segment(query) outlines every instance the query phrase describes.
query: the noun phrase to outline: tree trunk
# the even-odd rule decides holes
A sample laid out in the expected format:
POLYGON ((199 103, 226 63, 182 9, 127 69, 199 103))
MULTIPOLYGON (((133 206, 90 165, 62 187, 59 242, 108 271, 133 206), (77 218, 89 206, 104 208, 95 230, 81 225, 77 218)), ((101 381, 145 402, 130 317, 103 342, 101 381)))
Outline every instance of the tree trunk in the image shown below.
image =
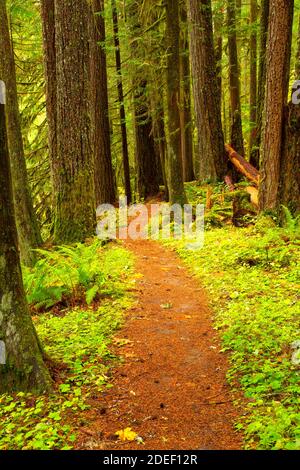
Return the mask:
MULTIPOLYGON (((55 28, 55 0, 41 0, 41 10, 43 33, 44 62, 45 80, 46 106, 48 133, 48 144, 49 158, 51 170, 52 186, 54 188, 58 186, 54 180, 55 176, 54 168, 57 157, 57 87, 56 64, 55 28)), ((55 204, 54 195, 53 193, 53 205, 55 204)))
POLYGON ((265 101, 263 115, 263 120, 261 150, 261 179, 259 197, 259 206, 261 211, 278 209, 279 200, 280 163, 282 148, 282 136, 284 109, 287 99, 289 79, 289 73, 291 49, 291 42, 294 0, 270 0, 270 8, 269 31, 267 45, 267 55, 266 86, 265 101))
POLYGON ((95 168, 95 188, 96 202, 97 206, 101 204, 116 203, 115 178, 112 163, 110 133, 107 72, 106 54, 102 45, 105 41, 105 21, 103 16, 104 6, 104 0, 93 0, 93 12, 92 31, 94 42, 92 45, 92 61, 91 65, 92 73, 92 86, 94 95, 93 100, 95 125, 94 142, 95 168))
POLYGON ((93 135, 91 109, 90 52, 89 40, 90 24, 90 14, 85 0, 55 0, 56 38, 57 92, 57 156, 52 164, 54 173, 54 192, 56 200, 55 229, 55 243, 65 243, 81 241, 94 233, 95 223, 95 198, 94 175, 93 135))
POLYGON ((5 110, 3 96, 4 86, 0 84, 1 88, 0 95, 0 393, 11 393, 15 391, 45 392, 51 390, 51 379, 43 361, 42 353, 30 315, 26 301, 17 246, 17 232, 14 214, 12 184, 7 141, 5 110))
MULTIPOLYGON (((169 202, 169 197, 167 175, 167 145, 165 127, 165 123, 164 102, 162 94, 158 91, 154 91, 152 99, 152 115, 154 136, 156 144, 159 148, 159 152, 161 165, 163 180, 165 188, 165 201, 169 202)), ((158 76, 156 80, 159 80, 158 76)))
MULTIPOLYGON (((191 93, 190 70, 190 65, 189 42, 187 37, 186 28, 184 30, 181 34, 181 44, 180 65, 181 87, 180 110, 181 132, 182 157, 183 171, 183 177, 185 182, 189 182, 194 180, 193 151, 192 123, 191 106, 191 93)), ((183 25, 187 26, 187 14, 185 6, 181 11, 181 18, 183 25)))
POLYGON ((132 63, 132 69, 131 73, 132 77, 134 117, 135 137, 135 153, 137 173, 137 189, 140 198, 145 200, 149 197, 159 194, 159 172, 158 161, 155 144, 153 130, 150 102, 148 95, 148 84, 146 79, 144 70, 141 70, 141 65, 144 61, 148 51, 147 46, 141 47, 139 40, 143 33, 140 21, 140 6, 139 2, 132 2, 127 9, 128 20, 127 22, 130 32, 130 40, 132 63))
POLYGON ((231 126, 231 144, 233 147, 239 154, 244 155, 244 149, 242 125, 240 93, 240 71, 238 59, 236 27, 236 13, 235 0, 228 0, 227 5, 228 36, 229 73, 230 92, 231 112, 231 117, 232 121, 231 126))
POLYGON ((23 263, 31 266, 35 261, 35 254, 31 251, 39 246, 42 241, 32 202, 28 181, 21 129, 18 102, 15 65, 13 51, 13 47, 11 42, 5 0, 0 0, 0 78, 5 82, 7 90, 7 128, 8 142, 13 183, 14 205, 15 209, 19 246, 23 263))
POLYGON ((182 160, 181 149, 180 114, 180 64, 179 37, 180 33, 179 20, 179 0, 166 0, 166 28, 167 50, 168 54, 167 59, 167 90, 168 112, 168 178, 169 196, 171 204, 177 203, 183 205, 186 201, 183 180, 182 160))
POLYGON ((300 141, 300 106, 290 103, 285 112, 283 140, 283 148, 281 153, 280 170, 279 199, 281 204, 289 208, 290 211, 295 214, 300 212, 300 141))
POLYGON ((218 92, 218 84, 215 59, 212 51, 214 51, 211 2, 210 0, 189 0, 190 40, 194 97, 194 104, 198 134, 200 163, 199 166, 198 180, 202 181, 210 180, 211 181, 222 180, 226 173, 227 163, 224 146, 224 140, 222 128, 220 96, 218 92))
POLYGON ((297 41, 297 48, 295 64, 295 79, 298 80, 300 79, 300 13, 299 16, 298 30, 297 41))
POLYGON ((215 50, 216 65, 217 81, 218 85, 217 87, 219 95, 220 113, 222 109, 222 68, 223 46, 223 34, 222 30, 224 19, 223 10, 221 9, 216 11, 214 15, 214 28, 215 50))
POLYGON ((261 139, 263 110, 265 95, 266 73, 266 50, 269 19, 269 0, 262 0, 261 4, 260 25, 260 45, 259 68, 258 78, 256 118, 256 128, 253 132, 254 138, 252 144, 250 159, 250 163, 258 169, 260 165, 260 149, 261 139))
POLYGON ((257 14, 257 0, 251 0, 250 5, 250 23, 251 27, 250 46, 250 127, 251 125, 250 134, 249 145, 250 159, 253 145, 255 140, 256 118, 257 94, 257 34, 256 30, 257 14))
POLYGON ((134 98, 135 135, 137 168, 137 180, 139 197, 145 200, 146 198, 159 194, 159 182, 158 167, 156 157, 155 145, 152 125, 152 121, 146 96, 146 89, 147 83, 144 81, 138 84, 134 98))
POLYGON ((129 162, 128 145, 126 123, 126 117, 124 101, 124 97, 122 77, 121 57, 120 48, 119 32, 118 21, 118 12, 115 0, 111 0, 113 21, 114 43, 115 47, 116 65, 116 69, 118 77, 118 98, 119 102, 120 118, 122 141, 123 163, 124 174, 125 192, 127 199, 128 204, 130 204, 132 200, 131 186, 130 179, 130 169, 129 162))

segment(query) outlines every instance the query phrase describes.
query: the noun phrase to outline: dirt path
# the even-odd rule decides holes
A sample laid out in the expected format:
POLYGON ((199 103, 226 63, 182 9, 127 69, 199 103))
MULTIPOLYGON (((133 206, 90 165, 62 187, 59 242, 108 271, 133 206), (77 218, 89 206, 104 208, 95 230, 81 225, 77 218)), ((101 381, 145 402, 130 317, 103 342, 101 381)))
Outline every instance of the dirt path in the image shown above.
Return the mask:
POLYGON ((175 253, 153 241, 126 241, 125 246, 134 252, 137 259, 137 271, 144 276, 137 281, 138 295, 138 305, 130 310, 127 322, 123 330, 119 332, 118 337, 125 338, 129 342, 120 350, 126 361, 114 372, 113 388, 93 403, 94 413, 94 421, 91 427, 83 433, 82 447, 112 450, 122 449, 239 449, 241 445, 240 437, 233 429, 232 425, 237 413, 232 404, 232 397, 226 384, 225 376, 228 366, 225 356, 219 353, 219 344, 211 323, 211 313, 207 306, 205 294, 197 282, 185 269, 175 253), (115 441, 115 432, 129 426, 143 438, 145 445, 141 446, 136 443, 121 443, 115 441))

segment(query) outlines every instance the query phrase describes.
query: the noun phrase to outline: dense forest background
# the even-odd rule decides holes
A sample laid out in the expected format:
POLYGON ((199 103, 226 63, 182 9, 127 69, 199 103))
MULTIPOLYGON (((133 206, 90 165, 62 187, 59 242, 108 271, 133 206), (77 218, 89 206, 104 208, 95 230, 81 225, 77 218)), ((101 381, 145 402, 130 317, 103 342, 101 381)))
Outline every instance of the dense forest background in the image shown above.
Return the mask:
MULTIPOLYGON (((114 202, 116 194, 112 187, 125 188, 129 199, 143 199, 157 193, 169 174, 173 203, 184 189, 177 180, 178 168, 167 169, 161 164, 177 142, 173 142, 172 127, 181 126, 181 156, 176 164, 184 167, 184 181, 196 179, 200 182, 218 179, 222 181, 227 171, 227 157, 222 155, 223 142, 232 144, 233 148, 258 168, 265 84, 266 38, 269 2, 212 2, 212 24, 210 17, 210 2, 204 2, 204 18, 197 18, 192 1, 189 21, 187 15, 187 7, 184 2, 169 2, 167 11, 164 2, 117 2, 95 3, 94 7, 102 12, 97 18, 98 23, 96 35, 103 53, 95 67, 100 67, 98 87, 93 85, 97 93, 96 98, 104 103, 106 79, 105 62, 108 82, 108 115, 105 107, 97 106, 98 120, 96 152, 105 172, 105 181, 98 181, 97 202, 114 202), (205 33, 203 39, 196 29, 188 29, 195 20, 204 22, 205 33), (175 105, 168 110, 168 100, 173 92, 180 92, 175 105), (113 168, 108 171, 101 146, 109 162, 111 154, 113 168), (214 157, 217 161, 218 168, 209 168, 214 157), (205 131, 206 121, 211 122, 210 131, 205 131), (218 120, 221 116, 224 142, 218 120), (212 46, 215 51, 216 61, 212 61, 212 46), (200 120, 206 106, 208 115, 200 120), (168 53, 172 46, 179 49, 168 53), (196 137, 201 128, 202 138, 196 137), (210 139, 214 142, 212 147, 207 143, 210 139), (213 44, 211 34, 213 25, 214 31, 213 44), (181 86, 175 83, 179 77, 181 86), (220 112, 216 112, 216 106, 220 106, 220 112), (195 83, 192 91, 191 79, 195 83)), ((50 165, 55 165, 49 157, 48 132, 51 139, 50 152, 54 152, 53 119, 46 119, 45 78, 49 85, 49 116, 59 104, 52 95, 55 82, 54 44, 51 39, 55 26, 53 22, 53 2, 44 2, 45 63, 43 57, 43 32, 39 2, 7 2, 15 60, 20 118, 29 183, 35 210, 45 239, 53 229, 54 217, 50 165)), ((266 111, 278 121, 278 107, 286 105, 299 69, 298 4, 296 0, 292 31, 286 22, 285 37, 275 31, 274 36, 279 52, 290 64, 285 64, 285 71, 276 63, 268 78, 268 99, 271 107, 266 111), (281 103, 275 102, 282 89, 282 77, 288 72, 289 78, 281 103), (283 48, 291 41, 291 52, 283 48)), ((286 187, 287 194, 277 195, 280 173, 276 149, 269 146, 265 151, 262 171, 267 173, 262 186, 261 208, 274 209, 279 199, 286 205, 298 205, 300 199, 286 187)), ((83 101, 88 98, 90 84, 88 76, 75 76, 82 84, 83 101)), ((76 119, 74 112, 72 116, 62 115, 64 128, 68 128, 68 119, 76 119)), ((72 5, 66 4, 66 13, 73 15, 72 5)), ((274 4, 272 21, 278 20, 274 4)), ((282 166, 282 173, 292 172, 282 166)), ((86 30, 87 41, 92 38, 86 30)), ((63 105, 73 106, 65 101, 63 105)), ((71 72, 76 73, 76 65, 71 72)))
MULTIPOLYGON (((0 431, 0 449, 110 448, 113 435, 115 445, 145 445, 143 432, 154 446, 194 446, 194 439, 176 440, 182 429, 189 437, 190 428, 204 434, 192 405, 227 405, 228 422, 223 430, 221 408, 211 409, 210 424, 216 425, 214 447, 224 438, 223 448, 241 448, 238 431, 243 430, 247 448, 299 449, 299 263, 300 187, 300 0, 0 0, 0 394, 0 417, 4 423, 0 431), (135 302, 140 302, 139 308, 168 331, 168 321, 173 317, 177 339, 172 345, 176 372, 190 351, 181 349, 181 325, 198 352, 193 359, 195 395, 192 391, 188 368, 182 390, 194 421, 192 428, 188 417, 170 418, 169 441, 156 430, 157 441, 141 424, 140 435, 122 421, 123 430, 117 430, 119 408, 123 406, 118 383, 108 399, 117 401, 117 415, 107 417, 101 393, 109 387, 113 356, 109 344, 117 348, 139 343, 140 337, 156 354, 162 343, 161 355, 170 361, 161 332, 148 333, 146 322, 136 323, 125 339, 112 339, 128 310, 135 319, 135 302), (168 239, 165 247, 148 241, 137 243, 96 239, 96 208, 103 203, 118 206, 119 196, 125 196, 129 205, 140 202, 165 204, 205 204, 206 247, 192 253, 183 240, 168 239), (242 393, 239 422, 225 386, 227 367, 214 342, 211 322, 222 331, 222 352, 231 351, 228 381, 242 393), (211 296, 213 313, 206 316, 206 298, 198 297, 197 276, 211 296), (203 353, 213 368, 207 380, 213 383, 211 392, 201 378, 205 372, 198 358, 203 353), (176 251, 196 277, 180 273, 182 260, 171 256, 169 248, 176 251), (108 427, 96 438, 90 428, 95 424, 108 427), (210 401, 210 392, 218 393, 218 385, 223 389, 220 401, 210 401), (89 410, 95 408, 106 421, 104 426, 89 410), (138 281, 136 262, 147 282, 138 281), (174 283, 166 289, 156 287, 170 280, 174 283), (177 317, 176 308, 189 314, 177 317), (82 436, 92 434, 92 443, 82 436)), ((129 407, 144 399, 131 389, 130 380, 126 394, 129 407)), ((154 378, 146 356, 141 389, 148 389, 147 377, 154 378)), ((158 356, 156 373, 166 374, 172 367, 161 368, 158 356)), ((157 405, 161 413, 168 413, 162 400, 157 405)), ((176 412, 181 397, 173 395, 176 412)))

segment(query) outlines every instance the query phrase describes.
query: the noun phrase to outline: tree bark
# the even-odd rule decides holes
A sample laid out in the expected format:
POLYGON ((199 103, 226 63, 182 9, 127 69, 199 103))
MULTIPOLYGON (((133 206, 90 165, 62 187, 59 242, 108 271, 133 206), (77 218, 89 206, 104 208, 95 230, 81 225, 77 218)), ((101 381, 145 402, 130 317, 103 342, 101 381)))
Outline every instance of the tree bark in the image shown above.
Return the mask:
POLYGON ((262 118, 265 95, 266 73, 266 50, 268 30, 269 20, 269 0, 262 0, 261 4, 260 23, 260 42, 259 65, 258 78, 257 97, 256 128, 253 132, 254 138, 252 144, 250 159, 250 163, 258 169, 260 166, 260 150, 262 126, 262 118))
MULTIPOLYGON (((164 104, 163 93, 161 93, 161 87, 157 87, 159 88, 153 92, 152 99, 152 116, 154 136, 156 144, 159 149, 159 152, 161 165, 163 180, 165 188, 165 201, 169 202, 169 196, 167 176, 167 143, 165 127, 165 117, 164 104)), ((157 80, 159 84, 159 77, 156 77, 157 80)))
POLYGON ((294 214, 300 213, 300 129, 300 106, 289 102, 289 106, 285 109, 283 139, 283 145, 281 154, 280 167, 279 198, 280 203, 288 208, 294 214))
POLYGON ((180 71, 179 36, 180 32, 179 21, 179 0, 166 0, 166 21, 167 59, 167 90, 168 112, 168 183, 170 203, 172 204, 177 203, 183 205, 186 201, 183 180, 182 160, 181 149, 180 114, 179 110, 180 94, 180 71))
POLYGON ((189 42, 187 36, 187 12, 185 6, 181 10, 181 19, 182 23, 185 27, 181 34, 180 49, 180 66, 181 86, 180 111, 181 133, 182 156, 183 172, 183 177, 185 182, 189 182, 194 180, 193 149, 192 123, 191 106, 191 92, 190 69, 190 59, 189 42))
POLYGON ((7 128, 8 142, 13 183, 14 206, 15 208, 19 247, 23 263, 29 265, 34 264, 36 257, 32 250, 38 247, 42 242, 41 236, 33 206, 28 181, 21 129, 17 90, 15 65, 13 51, 13 46, 11 42, 5 0, 0 0, 0 78, 5 82, 7 91, 7 128))
POLYGON ((56 38, 57 100, 57 154, 52 164, 54 175, 54 191, 56 203, 55 226, 55 243, 69 243, 81 241, 94 233, 95 223, 95 206, 94 165, 92 117, 91 109, 90 52, 89 38, 90 26, 90 14, 85 0, 55 0, 56 38))
POLYGON ((119 104, 120 120, 122 140, 123 164, 124 174, 124 178, 125 192, 127 199, 128 204, 131 204, 132 198, 130 176, 129 156, 128 151, 128 144, 126 122, 126 117, 124 101, 124 97, 122 75, 121 57, 120 48, 119 32, 118 21, 118 12, 115 0, 111 0, 112 11, 113 21, 113 27, 114 39, 116 62, 116 69, 118 77, 118 96, 119 104))
MULTIPOLYGON (((54 168, 57 155, 57 85, 56 62, 55 29, 55 0, 41 0, 41 11, 43 34, 44 64, 45 87, 46 101, 46 107, 48 131, 48 147, 51 172, 52 186, 54 188, 58 186, 54 180, 55 174, 54 168)), ((53 205, 55 204, 54 195, 53 193, 53 205)))
POLYGON ((146 96, 146 89, 147 83, 144 81, 137 86, 134 98, 135 135, 137 170, 137 180, 139 197, 145 200, 149 197, 157 195, 159 192, 159 184, 158 163, 156 157, 155 145, 153 131, 152 120, 146 96))
POLYGON ((229 73, 230 92, 231 112, 231 144, 236 151, 242 155, 244 155, 244 148, 242 124, 241 112, 240 89, 240 69, 238 59, 236 25, 236 13, 235 0, 228 0, 227 5, 228 36, 229 73))
POLYGON ((256 118, 257 94, 257 34, 256 30, 257 14, 257 0, 251 0, 250 5, 250 23, 251 27, 250 46, 250 127, 251 125, 250 134, 249 145, 250 159, 253 145, 255 140, 256 118))
POLYGON ((294 0, 270 0, 270 8, 269 29, 267 47, 266 89, 264 106, 261 149, 261 178, 259 192, 259 207, 261 211, 278 209, 279 201, 280 164, 282 148, 282 137, 284 110, 287 101, 291 48, 291 43, 294 0))
POLYGON ((127 9, 127 22, 130 32, 130 40, 132 64, 132 69, 131 73, 132 77, 134 117, 135 139, 135 152, 137 175, 137 189, 140 198, 144 200, 159 193, 159 171, 157 154, 155 145, 152 120, 150 101, 148 97, 148 84, 144 69, 141 68, 141 64, 144 63, 148 50, 147 44, 142 45, 140 39, 143 35, 143 30, 140 20, 140 3, 137 1, 131 3, 127 9))
POLYGON ((223 34, 222 30, 224 19, 223 9, 220 9, 220 11, 216 11, 214 15, 214 27, 215 51, 216 65, 216 69, 218 88, 219 98, 218 98, 220 105, 220 113, 222 109, 222 68, 223 46, 223 34))
POLYGON ((103 16, 104 6, 104 0, 93 0, 92 13, 94 17, 92 23, 92 42, 94 38, 92 46, 92 62, 91 66, 92 72, 92 84, 94 96, 93 98, 95 127, 94 142, 95 166, 95 188, 96 202, 97 206, 101 204, 116 203, 115 178, 112 163, 110 133, 108 97, 108 90, 106 53, 103 47, 106 38, 105 29, 105 21, 103 16))
POLYGON ((299 80, 300 78, 300 13, 299 15, 298 31, 297 38, 297 48, 295 64, 295 76, 296 80, 299 80))
POLYGON ((17 246, 17 232, 14 213, 12 183, 7 141, 5 109, 0 91, 0 393, 11 393, 15 391, 36 392, 43 392, 51 390, 51 380, 48 372, 44 364, 39 342, 31 319, 26 301, 17 246))
POLYGON ((198 134, 199 156, 200 158, 199 171, 197 176, 200 181, 204 181, 208 180, 213 181, 222 180, 226 173, 227 163, 224 146, 224 141, 221 118, 221 112, 220 95, 218 91, 218 84, 214 51, 211 2, 210 0, 189 0, 190 41, 194 97, 194 104, 198 134))

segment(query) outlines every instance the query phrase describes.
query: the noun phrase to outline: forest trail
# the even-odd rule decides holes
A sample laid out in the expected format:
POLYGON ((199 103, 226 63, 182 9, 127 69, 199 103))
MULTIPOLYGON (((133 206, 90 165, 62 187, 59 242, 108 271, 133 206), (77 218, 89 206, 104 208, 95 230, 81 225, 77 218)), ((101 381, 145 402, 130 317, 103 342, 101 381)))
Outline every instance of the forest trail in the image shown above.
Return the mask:
POLYGON ((140 240, 124 242, 126 248, 132 251, 136 258, 136 270, 143 276, 137 280, 138 299, 135 306, 129 310, 125 327, 118 333, 118 338, 126 340, 118 352, 124 357, 124 361, 113 372, 113 387, 92 401, 93 416, 92 421, 81 433, 80 448, 113 450, 152 449, 241 449, 241 437, 233 430, 233 423, 238 414, 232 403, 233 398, 226 383, 225 375, 228 368, 226 357, 219 352, 220 346, 216 333, 212 327, 211 318, 212 314, 208 307, 205 293, 197 281, 185 269, 176 253, 154 241, 140 240), (130 427, 144 440, 144 446, 134 442, 121 442, 116 440, 115 432, 130 427))

